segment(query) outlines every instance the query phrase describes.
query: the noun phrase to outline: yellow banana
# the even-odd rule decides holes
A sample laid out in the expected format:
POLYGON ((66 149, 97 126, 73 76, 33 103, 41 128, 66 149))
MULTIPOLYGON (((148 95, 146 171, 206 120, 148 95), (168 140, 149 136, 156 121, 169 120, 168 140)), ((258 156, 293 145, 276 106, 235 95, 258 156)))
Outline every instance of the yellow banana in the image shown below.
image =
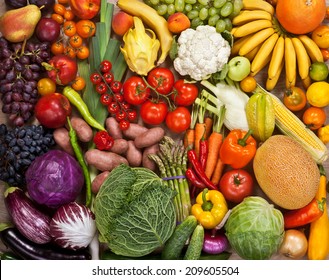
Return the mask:
POLYGON ((308 76, 309 72, 309 68, 311 65, 310 59, 308 54, 303 44, 297 37, 294 37, 291 39, 295 49, 296 53, 297 61, 298 73, 302 80, 306 78, 308 76))
POLYGON ((238 15, 233 18, 232 23, 234 25, 241 25, 251 21, 263 19, 272 20, 272 15, 268 12, 264 10, 252 10, 254 11, 246 10, 242 10, 238 15))
POLYGON ((270 55, 266 57, 262 62, 257 69, 255 69, 252 71, 250 71, 250 75, 252 76, 256 76, 270 61, 271 57, 270 55))
POLYGON ((256 55, 253 60, 251 64, 251 72, 256 72, 260 69, 264 62, 264 60, 267 60, 269 56, 271 59, 271 54, 273 50, 277 40, 278 40, 279 36, 277 33, 273 33, 269 38, 264 41, 256 55))
POLYGON ((272 76, 270 78, 268 75, 266 82, 266 89, 269 91, 273 90, 277 84, 282 72, 284 65, 284 59, 281 59, 279 66, 276 73, 272 76))
POLYGON ((249 22, 237 27, 234 33, 234 37, 243 37, 248 35, 259 31, 266 28, 272 27, 272 21, 270 20, 262 19, 260 20, 256 20, 249 22))
POLYGON ((232 49, 231 50, 231 55, 238 55, 240 49, 245 43, 252 35, 251 33, 250 35, 243 37, 239 38, 236 40, 234 40, 232 49))
POLYGON ((277 41, 275 46, 273 50, 272 57, 269 65, 268 72, 268 77, 271 79, 276 75, 281 64, 284 59, 284 37, 282 36, 280 36, 277 41))
POLYGON ((306 89, 312 84, 312 80, 309 75, 304 79, 302 81, 302 86, 306 89))
POLYGON ((293 86, 295 86, 296 80, 296 71, 297 67, 296 56, 296 52, 292 42, 291 38, 287 37, 285 39, 285 65, 286 83, 286 87, 289 88, 293 86))
POLYGON ((248 10, 262 10, 266 11, 272 15, 274 14, 275 10, 273 6, 267 2, 263 0, 243 0, 243 9, 248 10))
POLYGON ((257 46, 262 43, 269 37, 274 33, 274 28, 272 27, 268 28, 266 28, 262 30, 257 32, 251 36, 241 48, 240 47, 239 55, 245 55, 257 46))
POLYGON ((155 32, 160 42, 161 54, 158 60, 157 64, 159 65, 164 62, 171 48, 172 43, 173 39, 173 36, 169 30, 167 22, 165 18, 159 15, 156 10, 144 3, 138 0, 118 0, 117 5, 120 9, 134 16, 141 18, 144 23, 151 29, 155 32))
POLYGON ((305 47, 306 50, 312 61, 313 62, 323 62, 323 57, 320 49, 312 39, 306 35, 301 35, 297 37, 301 40, 301 41, 305 47))
POLYGON ((249 59, 250 62, 252 62, 252 61, 256 55, 259 50, 261 46, 261 44, 257 46, 252 50, 245 55, 244 56, 249 59))

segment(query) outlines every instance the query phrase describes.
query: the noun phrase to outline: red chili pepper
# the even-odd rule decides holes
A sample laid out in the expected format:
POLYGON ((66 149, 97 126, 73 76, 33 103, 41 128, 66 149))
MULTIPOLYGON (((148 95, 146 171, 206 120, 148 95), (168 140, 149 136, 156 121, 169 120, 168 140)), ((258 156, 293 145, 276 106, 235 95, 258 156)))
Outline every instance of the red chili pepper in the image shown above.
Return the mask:
POLYGON ((107 151, 111 149, 114 143, 114 139, 105 131, 98 131, 95 135, 93 141, 95 144, 97 149, 102 150, 107 150, 107 151))
POLYGON ((204 170, 202 168, 201 164, 198 159, 196 154, 195 150, 192 149, 187 152, 188 159, 191 164, 192 164, 193 168, 197 175, 200 179, 206 186, 208 189, 217 190, 216 186, 214 185, 206 175, 204 170))
POLYGON ((207 162, 208 150, 208 140, 204 138, 203 137, 200 141, 199 146, 200 146, 199 151, 199 159, 202 169, 205 170, 206 162, 207 162))
POLYGON ((193 169, 189 168, 186 169, 185 175, 187 179, 190 183, 192 185, 198 188, 202 189, 206 188, 206 185, 198 178, 193 169))
POLYGON ((325 200, 320 201, 314 198, 311 202, 304 207, 299 209, 293 210, 287 211, 289 212, 284 213, 284 225, 286 229, 299 227, 310 223, 317 219, 322 215, 324 210, 325 200))

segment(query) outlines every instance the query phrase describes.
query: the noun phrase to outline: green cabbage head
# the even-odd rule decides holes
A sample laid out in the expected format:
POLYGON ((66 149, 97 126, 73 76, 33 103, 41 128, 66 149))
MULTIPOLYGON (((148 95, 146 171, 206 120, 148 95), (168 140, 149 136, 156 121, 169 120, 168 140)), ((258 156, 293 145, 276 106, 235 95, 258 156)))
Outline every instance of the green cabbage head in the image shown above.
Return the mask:
POLYGON ((232 209, 231 213, 225 225, 226 235, 232 247, 242 259, 258 260, 269 259, 279 248, 282 242, 284 234, 284 222, 282 213, 271 204, 261 197, 255 196, 251 196, 246 198, 232 209))

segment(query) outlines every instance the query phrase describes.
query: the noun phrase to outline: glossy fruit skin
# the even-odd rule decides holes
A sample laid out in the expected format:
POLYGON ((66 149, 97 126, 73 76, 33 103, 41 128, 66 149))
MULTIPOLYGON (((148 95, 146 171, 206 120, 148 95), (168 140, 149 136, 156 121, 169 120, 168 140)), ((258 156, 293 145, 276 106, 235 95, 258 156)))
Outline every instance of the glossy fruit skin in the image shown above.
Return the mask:
POLYGON ((38 93, 41 95, 46 95, 57 92, 56 91, 56 84, 52 79, 48 78, 43 78, 39 80, 37 84, 38 93))
POLYGON ((48 71, 48 76, 58 84, 62 85, 66 85, 73 81, 76 77, 78 69, 77 66, 77 62, 73 59, 65 55, 60 54, 52 57, 48 62, 51 67, 48 71))
POLYGON ((170 131, 171 131, 178 134, 184 132, 189 128, 191 121, 191 115, 189 110, 185 107, 178 107, 172 111, 169 111, 166 117, 166 124, 170 131))
POLYGON ((326 120, 326 113, 324 109, 323 108, 315 107, 311 106, 304 111, 302 118, 303 121, 309 129, 313 130, 317 130, 318 129, 325 124, 326 120))
POLYGON ((44 17, 39 20, 39 21, 36 27, 35 32, 36 35, 38 39, 42 42, 55 42, 58 38, 60 34, 60 24, 53 19, 51 18, 44 17))
POLYGON ((57 128, 62 127, 66 124, 67 116, 71 116, 72 109, 71 105, 68 99, 63 95, 59 93, 55 93, 47 95, 41 97, 36 104, 35 109, 35 115, 38 121, 43 125, 48 128, 57 128))
POLYGON ((70 0, 69 3, 72 11, 78 18, 82 19, 86 19, 88 20, 94 18, 98 13, 100 9, 101 0, 70 0))
POLYGON ((311 36, 313 40, 319 47, 320 48, 326 49, 329 48, 329 26, 327 25, 320 25, 313 31, 311 36))
POLYGON ((284 105, 290 110, 296 112, 294 111, 299 111, 303 109, 306 105, 307 101, 306 96, 306 94, 301 88, 297 87, 293 87, 289 89, 288 89, 284 92, 283 101, 284 105))
POLYGON ((182 79, 178 79, 180 80, 175 81, 173 88, 173 92, 170 96, 171 100, 173 101, 175 105, 180 106, 189 106, 193 104, 198 95, 198 88, 195 84, 191 83, 187 83, 182 79))
POLYGON ((219 185, 219 189, 224 196, 226 200, 236 203, 240 203, 245 197, 250 196, 253 192, 254 180, 249 172, 243 169, 233 169, 225 172, 220 180, 219 185))
POLYGON ((96 31, 96 26, 94 22, 90 20, 81 20, 76 23, 76 27, 78 35, 82 37, 83 38, 88 38, 94 35, 96 31))
POLYGON ((151 91, 147 86, 143 79, 139 76, 132 76, 126 80, 123 84, 123 96, 126 101, 130 104, 135 105, 140 105, 146 101, 149 98, 151 91))
POLYGON ((174 80, 175 80, 174 76, 170 69, 162 67, 158 67, 153 69, 148 73, 147 80, 148 84, 152 87, 156 89, 156 91, 160 94, 166 95, 170 93, 172 90, 174 84, 174 80))
POLYGON ((167 114, 168 112, 168 106, 165 102, 161 101, 160 101, 156 103, 150 100, 147 100, 141 105, 140 110, 140 115, 143 121, 147 124, 154 125, 158 125, 164 122, 167 114))

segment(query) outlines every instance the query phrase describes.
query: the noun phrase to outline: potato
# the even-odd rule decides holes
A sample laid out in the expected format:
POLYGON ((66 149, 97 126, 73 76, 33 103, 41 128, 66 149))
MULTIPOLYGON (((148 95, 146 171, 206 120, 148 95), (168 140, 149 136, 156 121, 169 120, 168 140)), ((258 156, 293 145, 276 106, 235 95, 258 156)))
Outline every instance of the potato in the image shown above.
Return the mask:
POLYGON ((126 159, 128 160, 129 166, 136 167, 141 165, 142 161, 142 153, 141 149, 136 148, 133 140, 129 140, 128 143, 128 149, 126 153, 126 159))
POLYGON ((130 123, 130 125, 128 129, 122 132, 125 137, 131 140, 133 140, 138 136, 143 133, 147 132, 148 130, 149 129, 141 125, 134 123, 130 123))
POLYGON ((94 194, 97 194, 101 186, 107 177, 110 173, 110 171, 104 171, 100 173, 93 179, 93 180, 91 184, 91 189, 94 194))
POLYGON ((157 143, 164 137, 165 133, 164 129, 160 127, 152 127, 145 132, 139 135, 134 139, 134 143, 137 148, 143 148, 151 146, 157 143))
POLYGON ((153 145, 145 148, 143 151, 142 162, 142 166, 149 169, 153 171, 155 171, 157 170, 157 166, 155 162, 151 159, 149 159, 148 155, 152 154, 156 154, 159 150, 159 144, 157 143, 153 145))
POLYGON ((87 142, 91 141, 93 137, 93 133, 92 129, 87 122, 83 119, 79 117, 73 116, 70 120, 73 128, 76 132, 78 139, 83 142, 87 142))
POLYGON ((106 129, 111 137, 114 139, 122 139, 123 137, 123 135, 121 130, 117 121, 114 117, 108 117, 105 123, 106 129))
POLYGON ((116 153, 120 155, 124 155, 127 152, 128 148, 128 141, 124 139, 114 139, 114 143, 110 151, 116 153))
POLYGON ((54 140, 59 147, 63 150, 71 155, 74 155, 74 152, 72 146, 70 142, 69 134, 68 130, 64 127, 62 127, 54 130, 53 135, 54 140))
POLYGON ((99 149, 91 149, 85 152, 85 159, 88 165, 94 166, 96 168, 101 171, 110 171, 117 166, 123 163, 128 165, 128 162, 126 158, 122 156, 112 152, 97 150, 99 149))

